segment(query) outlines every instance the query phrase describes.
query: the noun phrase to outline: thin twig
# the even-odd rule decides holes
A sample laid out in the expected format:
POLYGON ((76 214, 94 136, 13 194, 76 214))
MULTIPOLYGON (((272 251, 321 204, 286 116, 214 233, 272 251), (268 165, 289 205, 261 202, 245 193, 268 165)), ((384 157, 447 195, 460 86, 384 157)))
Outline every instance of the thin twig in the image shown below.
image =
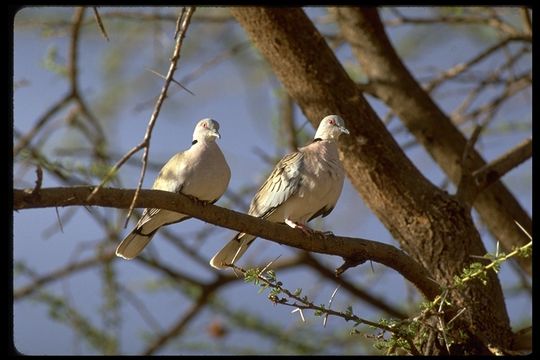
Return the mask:
MULTIPOLYGON (((508 79, 505 79, 499 76, 503 71, 510 67, 526 53, 531 51, 528 46, 524 46, 517 52, 513 55, 509 57, 507 61, 488 75, 483 80, 473 80, 478 81, 478 85, 472 90, 469 93, 458 107, 451 113, 451 118, 459 118, 463 116, 462 114, 467 110, 475 99, 485 90, 496 84, 502 83, 504 84, 508 84, 508 79)), ((515 81, 516 77, 515 75, 512 81, 515 81)))
POLYGON ((530 16, 529 11, 526 7, 522 7, 521 9, 520 7, 520 12, 523 22, 523 29, 526 34, 531 35, 532 35, 532 22, 530 16))
POLYGON ((98 138, 96 141, 98 147, 105 142, 104 132, 99 122, 91 112, 84 99, 80 96, 78 76, 79 75, 78 66, 78 54, 80 31, 83 19, 84 19, 85 7, 79 7, 75 12, 74 16, 72 34, 70 41, 68 60, 68 75, 70 86, 71 96, 79 105, 81 111, 96 130, 98 138))
POLYGON ((100 184, 96 187, 94 189, 88 196, 87 201, 89 201, 98 191, 98 190, 114 176, 115 176, 119 168, 134 154, 140 150, 144 147, 144 142, 135 146, 113 165, 109 171, 105 176, 100 184))
POLYGON ((77 79, 78 73, 77 60, 78 50, 77 52, 78 46, 80 31, 81 24, 84 17, 85 7, 80 7, 75 10, 73 24, 72 35, 70 39, 70 44, 68 54, 68 62, 67 66, 71 92, 72 92, 74 97, 78 92, 78 83, 77 79))
POLYGON ((519 76, 513 81, 508 81, 504 90, 500 95, 487 102, 465 115, 452 118, 452 121, 457 125, 461 124, 471 119, 474 119, 485 113, 492 113, 506 101, 510 99, 514 95, 523 90, 529 88, 532 83, 532 74, 528 71, 519 76))
MULTIPOLYGON (((92 191, 87 200, 90 200, 103 186, 133 154, 144 148, 144 150, 142 162, 143 164, 139 181, 133 200, 126 217, 125 226, 127 226, 136 200, 141 189, 147 165, 148 152, 152 131, 160 111, 163 102, 175 71, 180 54, 180 50, 185 33, 189 24, 189 21, 194 11, 194 7, 190 7, 185 14, 185 18, 182 23, 181 35, 176 39, 176 43, 168 73, 167 75, 159 97, 157 101, 146 130, 144 138, 142 142, 134 147, 127 153, 115 164, 97 187, 92 191)), ((184 14, 183 10, 181 14, 184 14)))
MULTIPOLYGON (((293 312, 297 311, 308 310, 316 311, 326 316, 331 315, 340 317, 347 321, 353 321, 356 325, 363 324, 386 331, 390 332, 406 340, 410 347, 411 354, 416 355, 420 355, 413 342, 411 339, 401 334, 399 329, 393 326, 389 326, 361 318, 351 313, 340 312, 330 309, 331 301, 339 288, 339 286, 335 289, 329 304, 328 308, 316 305, 305 297, 293 294, 292 292, 282 286, 280 282, 275 282, 270 280, 264 276, 261 271, 257 271, 256 276, 262 283, 263 281, 265 287, 269 287, 278 291, 286 295, 286 298, 280 298, 276 295, 270 295, 270 300, 277 304, 288 306, 294 308, 293 312), (287 298, 295 300, 290 302, 287 298)), ((246 270, 233 264, 229 266, 245 275, 248 274, 246 270)))
POLYGON ((286 133, 286 137, 288 141, 289 148, 291 151, 295 151, 298 149, 299 145, 297 136, 298 132, 295 127, 294 110, 294 102, 291 96, 285 91, 282 91, 280 98, 280 104, 279 109, 280 117, 282 121, 283 127, 286 133))
POLYGON ((96 20, 97 23, 101 33, 109 43, 110 40, 107 33, 102 21, 102 20, 96 6, 92 6, 93 10, 96 20))
POLYGON ((45 125, 47 124, 49 120, 67 104, 73 99, 73 93, 68 93, 50 107, 36 122, 29 132, 24 135, 20 135, 20 140, 14 148, 13 153, 13 157, 17 156, 20 151, 28 146, 31 141, 41 129, 45 125))
POLYGON ((181 334, 196 315, 203 310, 207 303, 211 294, 213 293, 213 289, 205 288, 202 293, 196 301, 167 331, 152 341, 142 352, 143 355, 152 355, 168 341, 181 334))
POLYGON ((163 87, 153 112, 144 137, 144 144, 145 144, 143 156, 143 164, 139 180, 133 200, 126 217, 125 226, 127 226, 137 198, 143 183, 144 177, 146 170, 150 144, 151 135, 162 105, 166 97, 167 91, 174 75, 180 55, 181 47, 188 27, 195 8, 196 7, 189 7, 185 13, 184 17, 184 9, 179 17, 183 18, 180 26, 179 35, 176 39, 176 43, 168 73, 163 87))
POLYGON ((488 57, 491 54, 507 45, 509 43, 515 41, 530 41, 530 37, 520 36, 512 36, 504 39, 482 51, 468 61, 459 64, 443 72, 436 78, 423 87, 426 91, 431 92, 443 82, 449 79, 456 77, 488 57))
POLYGON ((31 130, 23 136, 13 151, 15 157, 35 136, 52 117, 55 114, 65 107, 70 101, 76 101, 79 105, 81 111, 92 124, 97 132, 98 138, 95 143, 99 145, 105 141, 104 132, 96 118, 91 113, 83 98, 80 95, 78 88, 78 68, 77 64, 79 39, 81 26, 84 16, 85 7, 80 7, 75 10, 72 25, 70 43, 68 53, 67 71, 69 83, 69 92, 57 102, 39 119, 31 130))
POLYGON ((73 275, 74 272, 83 270, 111 259, 114 257, 114 251, 109 253, 103 253, 91 258, 80 261, 76 263, 71 263, 63 267, 41 276, 35 278, 32 283, 15 290, 13 293, 13 299, 18 300, 33 293, 41 287, 50 282, 59 280, 63 277, 73 275))
POLYGON ((178 38, 179 33, 181 30, 181 26, 182 20, 184 17, 186 10, 186 9, 187 8, 183 7, 181 12, 179 16, 177 18, 175 30, 174 37, 173 37, 176 41, 178 38))
POLYGON ((532 157, 532 138, 527 139, 517 146, 481 168, 473 172, 472 176, 473 176, 478 187, 478 191, 480 191, 497 181, 510 171, 532 157))
MULTIPOLYGON (((229 48, 224 50, 219 53, 214 57, 208 61, 203 63, 193 71, 182 78, 181 78, 179 82, 187 85, 197 79, 201 76, 207 73, 209 69, 220 64, 229 58, 235 55, 241 51, 250 47, 252 45, 248 42, 241 42, 229 48)), ((134 110, 139 111, 143 109, 152 104, 154 100, 153 99, 142 102, 135 106, 134 110)), ((177 92, 171 89, 171 94, 175 94, 177 92)))
POLYGON ((152 328, 155 333, 160 332, 163 330, 160 325, 158 320, 153 316, 151 311, 148 310, 145 302, 141 300, 130 290, 126 288, 121 284, 119 284, 119 291, 125 298, 137 311, 141 316, 142 319, 152 328))
POLYGON ((503 21, 499 17, 489 16, 441 16, 429 18, 397 16, 395 19, 384 20, 385 26, 398 26, 406 24, 425 25, 437 24, 444 23, 442 24, 465 25, 482 24, 490 26, 501 31, 502 32, 514 35, 518 33, 517 30, 510 25, 503 21))

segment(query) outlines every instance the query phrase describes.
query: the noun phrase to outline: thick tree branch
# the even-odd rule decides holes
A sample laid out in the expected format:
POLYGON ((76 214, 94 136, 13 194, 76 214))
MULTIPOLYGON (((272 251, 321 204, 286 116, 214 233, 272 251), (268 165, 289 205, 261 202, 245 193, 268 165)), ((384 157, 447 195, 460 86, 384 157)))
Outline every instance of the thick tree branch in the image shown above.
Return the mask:
MULTIPOLYGON (((415 261, 402 251, 393 246, 365 239, 334 236, 325 237, 317 234, 307 237, 300 231, 291 228, 285 225, 273 223, 231 210, 208 204, 204 205, 184 195, 156 190, 141 190, 134 207, 142 208, 160 208, 185 213, 209 223, 235 230, 249 233, 282 244, 305 250, 324 254, 340 256, 345 259, 354 259, 371 260, 393 268, 414 284, 430 300, 439 293, 439 286, 429 278, 429 274, 415 261)), ((94 187, 71 187, 69 188, 42 188, 38 194, 32 195, 31 190, 14 189, 14 210, 37 208, 72 206, 98 206, 120 208, 129 208, 133 198, 134 190, 102 188, 88 201, 87 196, 93 191, 94 187)))
MULTIPOLYGON (((339 24, 343 35, 351 45, 354 54, 369 78, 378 97, 394 110, 409 130, 426 149, 454 183, 458 183, 461 175, 460 160, 467 141, 461 132, 453 124, 416 81, 397 55, 386 34, 376 8, 340 8, 331 9, 339 24)), ((474 206, 491 232, 507 251, 516 246, 522 246, 529 240, 512 224, 515 219, 530 232, 532 228, 532 220, 516 199, 501 182, 497 182, 477 197, 474 206)), ((505 45, 509 41, 527 41, 530 37, 523 35, 512 34, 509 38, 481 53, 464 65, 465 68, 484 58, 484 54, 492 54, 501 44, 505 45)), ((472 151, 472 167, 478 169, 486 164, 478 152, 472 151)), ((518 259, 521 266, 530 274, 532 269, 530 259, 518 259)), ((450 73, 460 73, 458 68, 450 73)))

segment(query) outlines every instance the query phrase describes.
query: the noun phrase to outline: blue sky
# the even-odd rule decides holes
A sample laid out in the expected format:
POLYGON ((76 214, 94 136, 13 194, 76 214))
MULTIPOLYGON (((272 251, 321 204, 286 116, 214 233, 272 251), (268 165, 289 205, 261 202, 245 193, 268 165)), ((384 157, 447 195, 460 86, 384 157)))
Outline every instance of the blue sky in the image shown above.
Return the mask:
MULTIPOLYGON (((277 141, 277 79, 267 72, 260 70, 260 58, 251 50, 243 50, 234 56, 245 59, 241 66, 229 60, 209 69, 187 87, 197 95, 175 91, 165 102, 152 136, 150 160, 161 165, 175 153, 189 147, 194 126, 200 118, 212 117, 220 122, 222 139, 218 141, 233 171, 229 190, 237 192, 246 187, 258 187, 273 165, 261 160, 259 150, 272 157, 279 157, 290 151, 277 141)), ((120 156, 142 140, 153 106, 139 110, 137 106, 159 94, 163 81, 145 68, 166 73, 168 65, 155 59, 167 57, 172 52, 174 23, 163 23, 158 41, 151 41, 152 33, 142 37, 110 29, 110 42, 103 41, 94 26, 85 26, 81 37, 80 82, 82 91, 94 108, 110 139, 111 152, 120 156), (126 63, 115 70, 113 82, 103 68, 112 46, 130 52, 126 63), (101 96, 113 86, 127 94, 116 112, 101 111, 107 103, 101 96), (139 42, 139 46, 130 49, 131 42, 139 42)), ((23 261, 40 273, 47 273, 73 260, 92 256, 106 235, 84 208, 58 208, 60 217, 74 210, 74 216, 50 236, 43 235, 58 226, 55 209, 27 210, 14 213, 14 261, 23 261)), ((15 28, 14 83, 25 80, 29 84, 14 91, 14 127, 25 134, 45 110, 65 93, 67 85, 64 79, 44 68, 43 61, 46 53, 55 46, 61 61, 65 61, 68 43, 62 34, 45 37, 39 36, 39 27, 20 26, 15 28)), ((44 305, 25 299, 14 305, 15 343, 20 351, 29 354, 93 354, 92 349, 76 340, 77 336, 69 328, 50 319, 44 305)), ((395 244, 389 233, 364 204, 347 179, 341 197, 331 216, 312 224, 315 228, 330 230, 339 235, 368 238, 395 244)), ((136 263, 118 259, 114 265, 122 284, 135 291, 164 329, 180 316, 180 310, 190 306, 190 300, 178 293, 159 289, 147 293, 143 291, 157 275, 136 263)), ((417 53, 407 59, 407 64, 417 76, 429 74, 433 67, 442 70, 468 58, 486 44, 464 33, 438 44, 433 37, 418 38, 417 53)), ((310 316, 306 325, 286 307, 274 306, 252 286, 241 281, 223 291, 223 298, 234 299, 235 308, 253 310, 287 329, 329 331, 347 330, 347 325, 337 319, 330 319, 328 329, 321 330, 320 319, 310 316)), ((197 11, 186 38, 176 78, 181 79, 228 47, 227 39, 237 36, 244 40, 241 28, 235 23, 223 30, 197 23, 197 11)), ((531 92, 516 95, 516 105, 499 113, 493 127, 510 119, 525 123, 525 130, 491 135, 478 144, 486 159, 493 159, 531 135, 531 92)), ((60 296, 66 296, 86 315, 98 323, 102 294, 100 273, 94 269, 50 285, 46 288, 60 296)), ((345 275, 397 306, 401 304, 408 289, 399 274, 373 263, 373 271, 367 264, 345 275)), ((88 166, 88 157, 83 152, 90 147, 82 138, 63 127, 64 111, 51 121, 61 128, 48 137, 45 153, 55 160, 70 165, 88 166), (73 152, 73 156, 61 156, 55 151, 58 146, 73 152)), ((197 241, 194 237, 201 229, 212 228, 211 236, 200 244, 199 253, 209 259, 234 233, 193 219, 181 224, 170 226, 168 230, 181 235, 189 245, 197 241)), ((181 254, 158 234, 148 249, 165 262, 201 279, 212 279, 212 271, 181 254)), ((121 348, 125 354, 135 354, 142 349, 141 331, 151 331, 149 327, 130 305, 122 307, 121 348)), ((301 287, 315 296, 316 301, 326 302, 334 289, 303 269, 277 274, 290 289, 301 287)), ((532 214, 531 160, 508 174, 504 179, 527 211, 532 214)), ((259 239, 245 256, 243 263, 290 254, 293 250, 259 239)), ((406 152, 418 168, 437 185, 445 177, 422 148, 416 147, 406 152)), ((511 321, 519 322, 531 315, 531 302, 526 296, 506 297, 511 321)), ((72 11, 68 8, 59 9, 26 8, 19 19, 39 21, 39 16, 44 10, 70 22, 72 11)), ((35 178, 34 167, 24 169, 16 164, 14 168, 14 184, 16 188, 33 186, 35 178)), ((139 166, 127 164, 119 172, 124 187, 134 188, 138 182, 139 166)), ((208 321, 217 316, 205 310, 190 327, 190 333, 203 332, 208 321)), ((410 37, 409 28, 388 29, 394 44, 410 37)), ((500 273, 504 288, 511 287, 516 277, 507 264, 500 273)), ((92 209, 123 224, 125 212, 111 209, 92 209)), ((437 101, 446 112, 456 106, 456 97, 450 95, 437 101)), ((337 54, 345 64, 355 64, 349 50, 341 47, 337 54)), ((357 303, 363 317, 378 318, 378 314, 365 304, 357 303)), ((231 204, 226 195, 216 204, 242 211, 247 209, 231 204)), ((348 306, 348 296, 344 293, 333 302, 336 308, 348 306)), ((245 334, 231 334, 226 341, 232 344, 244 342, 245 334)), ((43 180, 43 187, 59 186, 58 182, 46 173, 43 180)), ((171 344, 164 348, 163 353, 190 352, 171 344)), ((376 111, 383 117, 386 110, 377 100, 369 99, 376 111)), ((143 186, 150 187, 157 173, 149 169, 143 186)), ((340 266, 340 259, 328 256, 320 258, 333 267, 340 266)), ((264 351, 272 352, 272 345, 252 334, 264 351)), ((15 290, 28 282, 28 278, 20 276, 14 278, 15 290)), ((312 18, 324 15, 323 8, 307 9, 312 18)), ((299 128, 307 121, 296 108, 296 124, 299 128)), ((405 132, 397 138, 401 144, 413 138, 405 132)), ((484 234, 487 249, 494 250, 494 242, 484 234)), ((488 61, 480 70, 487 71, 495 64, 488 61)), ((417 15, 426 15, 428 10, 416 8, 417 15)), ((304 128, 312 136, 315 132, 309 124, 304 128)), ((389 127, 399 126, 397 119, 389 127)), ((140 160, 142 151, 133 157, 140 160)))

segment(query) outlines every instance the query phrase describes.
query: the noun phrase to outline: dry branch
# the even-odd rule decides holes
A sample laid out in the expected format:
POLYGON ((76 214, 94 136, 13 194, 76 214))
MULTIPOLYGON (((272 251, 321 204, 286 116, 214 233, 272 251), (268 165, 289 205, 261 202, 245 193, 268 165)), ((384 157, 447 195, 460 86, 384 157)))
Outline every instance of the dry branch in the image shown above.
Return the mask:
MULTIPOLYGON (((285 225, 273 223, 231 210, 208 204, 204 205, 184 195, 156 190, 141 190, 134 207, 145 208, 160 208, 185 213, 209 223, 235 230, 249 233, 281 244, 319 253, 340 256, 345 259, 356 258, 378 262, 396 270, 415 285, 428 298, 432 298, 438 294, 439 286, 429 276, 421 266, 402 251, 393 246, 365 239, 334 236, 321 236, 317 234, 307 237, 300 231, 291 228, 285 225)), ((95 188, 83 186, 64 188, 42 188, 37 196, 32 196, 31 191, 14 189, 14 210, 37 208, 72 206, 98 206, 120 208, 128 208, 133 198, 134 190, 103 188, 87 201, 87 197, 95 188)))

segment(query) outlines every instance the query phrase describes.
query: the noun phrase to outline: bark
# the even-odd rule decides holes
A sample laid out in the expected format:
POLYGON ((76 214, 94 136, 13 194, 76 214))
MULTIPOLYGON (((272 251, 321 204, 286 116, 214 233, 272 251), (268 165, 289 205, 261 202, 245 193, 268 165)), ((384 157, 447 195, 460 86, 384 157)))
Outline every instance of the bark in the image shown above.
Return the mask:
MULTIPOLYGON (((449 286, 453 281, 453 276, 458 275, 471 261, 470 255, 484 255, 486 251, 469 214, 453 197, 431 184, 414 166, 404 154, 343 68, 321 35, 300 8, 246 8, 234 7, 231 12, 269 63, 276 75, 307 117, 315 127, 326 114, 338 114, 344 118, 351 135, 341 137, 340 154, 349 178, 366 203, 390 231, 406 252, 421 263, 442 286, 449 286)), ((486 286, 475 280, 464 290, 450 294, 451 303, 459 307, 466 307, 466 311, 456 320, 469 335, 464 352, 479 353, 486 349, 482 345, 493 344, 507 348, 511 333, 501 288, 496 275, 491 273, 486 286)))
MULTIPOLYGON (((467 140, 461 132, 442 111, 416 81, 398 56, 387 37, 376 8, 357 8, 340 7, 329 10, 335 16, 344 37, 350 44, 354 54, 370 80, 370 89, 395 112, 419 142, 430 154, 456 186, 460 183, 461 175, 461 160, 467 140)), ((522 246, 529 242, 527 236, 515 225, 514 220, 518 221, 528 232, 532 234, 532 219, 502 182, 498 181, 479 194, 473 205, 492 234, 502 245, 506 252, 510 252, 513 248, 522 246)), ((475 170, 485 166, 486 162, 474 149, 471 153, 471 168, 475 170)), ((529 275, 532 271, 530 258, 517 258, 517 262, 529 275)), ((526 37, 516 37, 516 40, 525 41, 526 37)))

